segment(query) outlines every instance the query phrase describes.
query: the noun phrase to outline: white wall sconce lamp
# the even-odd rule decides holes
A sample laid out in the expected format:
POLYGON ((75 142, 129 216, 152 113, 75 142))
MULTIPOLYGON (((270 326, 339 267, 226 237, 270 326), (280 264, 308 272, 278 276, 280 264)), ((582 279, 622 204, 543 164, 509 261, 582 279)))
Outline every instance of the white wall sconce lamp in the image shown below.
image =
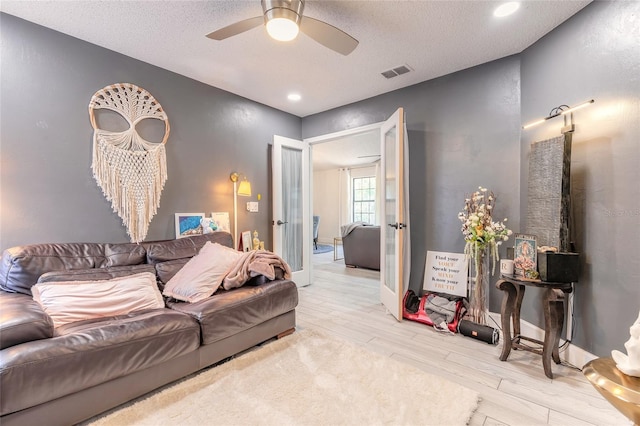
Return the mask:
POLYGON ((233 204, 234 216, 234 232, 233 237, 235 242, 238 234, 237 219, 237 199, 238 195, 243 196, 249 197, 252 195, 251 190, 251 184, 243 174, 243 179, 238 186, 239 174, 236 172, 232 172, 230 175, 230 179, 233 183, 234 205, 233 204))
POLYGON ((568 105, 561 105, 552 109, 548 116, 529 123, 523 126, 523 130, 532 127, 559 116, 564 116, 564 123, 565 125, 562 129, 562 133, 570 132, 574 130, 573 117, 573 112, 577 110, 587 106, 595 102, 592 98, 591 100, 581 103, 573 107, 569 107, 568 105), (567 124, 566 115, 570 113, 570 124, 567 124))

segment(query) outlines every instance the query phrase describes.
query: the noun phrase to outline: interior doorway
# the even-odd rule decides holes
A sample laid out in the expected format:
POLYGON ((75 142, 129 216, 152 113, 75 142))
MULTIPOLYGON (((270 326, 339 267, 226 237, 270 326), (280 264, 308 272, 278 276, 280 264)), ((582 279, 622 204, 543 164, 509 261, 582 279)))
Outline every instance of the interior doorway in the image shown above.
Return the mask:
MULTIPOLYGON (((346 264, 358 265, 363 268, 379 269, 377 280, 380 300, 390 314, 402 322, 402 301, 405 289, 408 288, 411 264, 410 235, 407 230, 409 226, 408 142, 404 114, 404 108, 400 107, 384 122, 304 140, 309 148, 311 166, 309 175, 311 194, 311 210, 315 216, 321 205, 329 205, 335 212, 337 204, 339 210, 337 224, 329 227, 329 232, 334 232, 333 240, 343 239, 346 264), (375 181, 375 188, 366 185, 357 178, 352 178, 350 172, 345 175, 342 171, 353 170, 354 166, 339 168, 337 183, 332 183, 327 179, 319 182, 317 176, 321 171, 314 171, 314 157, 320 157, 321 147, 346 138, 347 143, 330 148, 326 155, 338 168, 351 157, 353 162, 370 163, 372 157, 380 156, 380 160, 374 157, 375 176, 363 179, 370 182, 375 181), (350 153, 355 143, 353 138, 366 140, 369 135, 371 142, 364 152, 350 153), (320 188, 327 190, 335 201, 322 203, 317 201, 320 188), (366 218, 370 221, 374 217, 374 226, 365 226, 361 223, 352 223, 366 218), (358 261, 350 258, 352 254, 361 255, 358 261), (366 211, 368 216, 358 214, 366 211), (373 253, 368 250, 375 246, 373 253), (362 197, 366 192, 368 199, 362 197), (371 203, 377 204, 373 209, 371 203)), ((312 261, 310 282, 316 279, 312 261)), ((345 264, 340 270, 347 273, 345 264)))
MULTIPOLYGON (((349 197, 344 191, 352 191, 351 185, 346 189, 346 179, 371 177, 374 170, 379 169, 381 155, 380 134, 382 123, 374 124, 307 139, 311 151, 310 184, 313 216, 319 216, 318 236, 317 243, 326 250, 330 248, 329 252, 313 255, 311 280, 312 284, 328 267, 346 269, 342 255, 340 241, 342 225, 361 219, 366 222, 380 224, 382 220, 379 211, 371 213, 368 207, 366 215, 356 215, 354 221, 353 197, 349 197), (334 253, 334 244, 336 244, 337 253, 334 253)), ((379 282, 379 271, 367 271, 368 277, 374 277, 379 282)), ((378 192, 377 203, 381 202, 378 192)))

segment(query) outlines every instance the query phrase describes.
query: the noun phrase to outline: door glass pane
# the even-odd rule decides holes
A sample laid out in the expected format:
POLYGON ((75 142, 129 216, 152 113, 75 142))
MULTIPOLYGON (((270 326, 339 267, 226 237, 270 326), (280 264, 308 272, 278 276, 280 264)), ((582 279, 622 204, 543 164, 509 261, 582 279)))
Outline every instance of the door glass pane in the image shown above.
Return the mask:
POLYGON ((396 160, 395 156, 396 128, 392 127, 385 135, 384 143, 385 155, 385 209, 386 213, 385 222, 382 226, 387 226, 385 234, 386 253, 385 260, 385 284, 391 291, 395 292, 396 288, 395 252, 397 233, 395 229, 387 225, 397 223, 396 214, 396 196, 395 192, 396 184, 396 160))
POLYGON ((302 270, 303 266, 303 250, 307 249, 303 246, 303 209, 302 178, 302 151, 295 149, 282 146, 282 193, 283 221, 288 222, 282 225, 282 246, 283 258, 289 265, 293 272, 302 270))

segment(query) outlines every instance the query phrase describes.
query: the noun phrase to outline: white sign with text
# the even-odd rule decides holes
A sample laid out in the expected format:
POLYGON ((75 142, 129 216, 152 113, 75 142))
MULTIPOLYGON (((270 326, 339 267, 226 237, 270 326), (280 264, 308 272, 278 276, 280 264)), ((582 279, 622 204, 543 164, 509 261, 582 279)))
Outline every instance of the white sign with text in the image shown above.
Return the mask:
POLYGON ((468 262, 464 253, 452 253, 428 251, 426 256, 425 271, 423 287, 424 290, 465 297, 467 296, 468 262))

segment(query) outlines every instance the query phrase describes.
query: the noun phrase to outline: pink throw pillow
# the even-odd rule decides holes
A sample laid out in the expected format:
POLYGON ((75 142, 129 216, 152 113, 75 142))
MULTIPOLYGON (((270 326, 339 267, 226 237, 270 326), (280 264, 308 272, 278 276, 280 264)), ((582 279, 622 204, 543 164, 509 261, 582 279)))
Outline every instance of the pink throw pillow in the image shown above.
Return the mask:
POLYGON ((217 243, 207 242, 196 256, 191 259, 167 282, 163 292, 165 296, 192 303, 208 298, 219 288, 224 278, 235 263, 243 253, 217 243))
POLYGON ((42 283, 37 284, 32 287, 33 298, 52 319, 56 328, 66 324, 83 320, 127 314, 131 312, 147 309, 164 308, 164 302, 157 286, 155 274, 148 272, 105 280, 93 281, 65 281, 42 283))

